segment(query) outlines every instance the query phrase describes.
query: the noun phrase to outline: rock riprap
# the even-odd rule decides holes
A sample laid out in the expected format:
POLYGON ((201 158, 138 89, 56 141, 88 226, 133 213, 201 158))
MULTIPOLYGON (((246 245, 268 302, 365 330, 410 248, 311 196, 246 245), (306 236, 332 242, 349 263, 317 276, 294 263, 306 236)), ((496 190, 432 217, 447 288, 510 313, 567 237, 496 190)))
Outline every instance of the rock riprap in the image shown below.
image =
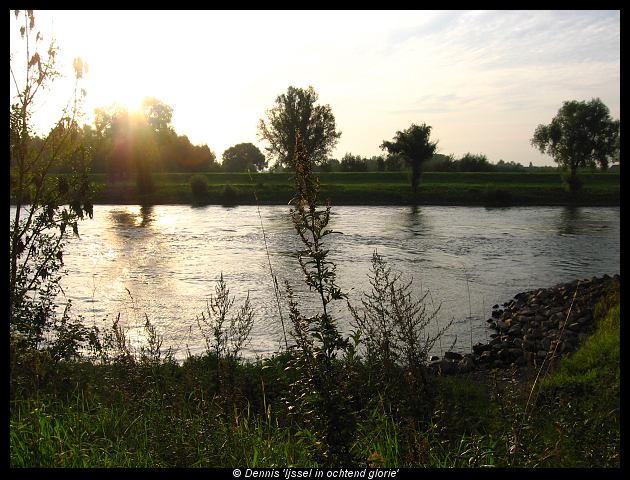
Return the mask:
POLYGON ((442 360, 432 361, 429 365, 429 370, 443 374, 467 373, 476 368, 501 368, 514 364, 520 366, 529 365, 539 365, 545 361, 550 361, 562 356, 570 355, 589 333, 593 323, 593 310, 597 302, 601 297, 605 288, 612 284, 620 282, 620 276, 617 274, 612 277, 608 275, 559 284, 550 288, 534 290, 517 294, 512 301, 504 303, 502 307, 495 305, 488 323, 490 328, 494 330, 488 343, 472 345, 473 352, 464 355, 454 352, 446 352, 442 360))

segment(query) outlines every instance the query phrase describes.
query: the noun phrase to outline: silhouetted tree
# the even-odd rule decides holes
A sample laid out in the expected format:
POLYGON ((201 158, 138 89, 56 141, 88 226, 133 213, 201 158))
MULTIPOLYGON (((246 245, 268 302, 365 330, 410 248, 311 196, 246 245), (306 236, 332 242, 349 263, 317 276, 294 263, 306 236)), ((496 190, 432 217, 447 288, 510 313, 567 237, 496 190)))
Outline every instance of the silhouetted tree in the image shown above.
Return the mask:
POLYGON ((482 154, 473 154, 469 152, 460 158, 457 162, 458 171, 463 172, 489 172, 494 171, 494 166, 491 164, 489 162, 486 155, 482 154))
POLYGON ((193 145, 186 135, 179 135, 174 138, 172 145, 168 146, 162 146, 161 151, 160 167, 161 171, 172 172, 206 172, 218 169, 216 161, 216 154, 210 150, 207 144, 197 145, 193 145))
MULTIPOLYGON (((137 175, 138 187, 145 192, 152 190, 151 173, 158 163, 159 154, 172 147, 178 137, 171 124, 173 108, 153 97, 145 96, 137 110, 130 112, 126 105, 116 102, 104 107, 96 108, 94 123, 96 131, 95 146, 107 160, 108 166, 108 172, 114 179, 127 176, 133 172, 137 175)), ((160 167, 164 166, 162 161, 160 167)))
POLYGON ((423 163, 432 158, 437 148, 438 141, 432 142, 429 139, 431 131, 431 127, 425 124, 420 126, 413 124, 408 129, 401 131, 397 131, 393 141, 383 141, 380 148, 389 152, 389 154, 401 154, 410 168, 410 178, 413 192, 417 193, 419 185, 422 168, 423 163))
POLYGON ((222 164, 223 170, 229 172, 244 172, 248 170, 259 171, 263 169, 268 165, 264 155, 256 146, 251 143, 240 143, 225 150, 222 156, 223 159, 222 164))
POLYGON ((316 105, 319 96, 311 85, 306 89, 290 86, 285 94, 280 94, 276 99, 274 107, 266 111, 267 120, 261 118, 258 125, 258 137, 270 144, 266 149, 277 165, 293 169, 293 158, 296 142, 296 129, 299 129, 305 147, 309 154, 310 161, 317 165, 323 164, 338 142, 342 132, 336 131, 336 122, 330 105, 316 105))
POLYGON ((173 108, 165 104, 161 101, 154 97, 146 96, 141 100, 140 106, 137 111, 144 117, 155 135, 158 145, 171 145, 176 137, 175 129, 171 126, 173 108))
POLYGON ((345 172, 365 172, 368 170, 366 160, 359 155, 352 155, 351 153, 347 152, 342 159, 340 163, 340 171, 345 172))

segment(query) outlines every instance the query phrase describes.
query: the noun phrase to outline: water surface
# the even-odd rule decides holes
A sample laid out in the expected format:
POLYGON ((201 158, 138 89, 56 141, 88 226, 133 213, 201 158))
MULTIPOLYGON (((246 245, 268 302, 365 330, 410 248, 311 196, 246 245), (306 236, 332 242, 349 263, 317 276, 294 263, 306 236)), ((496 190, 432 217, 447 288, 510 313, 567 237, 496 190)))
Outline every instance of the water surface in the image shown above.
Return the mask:
MULTIPOLYGON (((139 333, 146 314, 165 336, 165 344, 178 348, 178 358, 184 358, 187 347, 193 354, 202 352, 205 345, 196 326, 221 272, 238 307, 248 293, 257 315, 247 356, 269 355, 283 344, 283 332, 268 264, 281 284, 287 279, 308 312, 315 311, 314 295, 304 288, 295 253, 300 247, 287 206, 261 206, 260 211, 269 253, 267 257, 257 206, 238 207, 169 205, 149 207, 110 205, 96 205, 93 219, 80 224, 81 238, 70 240, 63 258, 69 274, 62 283, 68 298, 73 300, 73 312, 104 328, 118 315, 137 343, 144 340, 139 333)), ((372 253, 377 250, 395 271, 401 272, 406 279, 412 278, 415 294, 430 290, 431 307, 441 305, 438 322, 442 324, 454 317, 449 337, 435 348, 438 355, 457 337, 456 350, 469 352, 471 343, 488 340, 487 320, 494 304, 510 300, 516 293, 572 280, 620 273, 620 207, 522 207, 500 208, 431 206, 424 207, 334 206, 330 226, 343 234, 326 236, 330 259, 337 263, 338 283, 356 306, 363 292, 370 289, 368 277, 372 253)), ((344 302, 338 302, 333 312, 347 331, 349 316, 344 302)), ((283 300, 284 320, 288 318, 283 300)))

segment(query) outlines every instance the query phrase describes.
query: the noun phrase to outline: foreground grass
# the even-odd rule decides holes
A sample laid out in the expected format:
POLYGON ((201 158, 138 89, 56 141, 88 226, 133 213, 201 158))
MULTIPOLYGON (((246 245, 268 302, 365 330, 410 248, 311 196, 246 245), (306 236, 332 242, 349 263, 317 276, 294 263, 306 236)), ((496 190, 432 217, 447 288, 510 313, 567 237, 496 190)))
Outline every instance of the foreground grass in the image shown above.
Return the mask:
MULTIPOLYGON (((508 173, 486 172, 454 173, 426 172, 422 177, 419 195, 413 196, 406 172, 320 173, 323 196, 332 198, 334 204, 417 204, 509 205, 619 205, 620 174, 583 174, 584 188, 579 194, 571 195, 563 189, 559 173, 508 173)), ((257 202, 264 204, 285 204, 294 196, 294 180, 291 173, 204 173, 208 181, 208 191, 204 199, 193 198, 189 184, 190 174, 154 174, 156 188, 154 194, 143 196, 138 195, 133 180, 129 179, 115 183, 108 182, 104 174, 91 175, 96 184, 102 187, 95 199, 95 203, 139 204, 143 203, 172 204, 206 203, 211 204, 253 204, 257 202)))
MULTIPOLYGON (((121 357, 104 364, 87 361, 60 362, 56 367, 44 351, 20 355, 12 365, 10 409, 10 465, 16 467, 235 467, 319 466, 317 434, 287 411, 285 400, 289 392, 277 378, 289 359, 286 354, 265 361, 243 362, 230 369, 211 355, 190 358, 180 365, 168 359, 121 357)), ((483 390, 458 377, 432 378, 431 415, 418 419, 398 412, 385 393, 357 391, 361 421, 354 450, 359 465, 393 467, 530 466, 620 466, 620 303, 618 286, 610 291, 597 312, 597 328, 573 356, 564 361, 533 390, 529 386, 509 395, 483 390)), ((369 378, 359 378, 356 385, 369 384, 369 378)), ((412 401, 416 393, 408 392, 412 401)))

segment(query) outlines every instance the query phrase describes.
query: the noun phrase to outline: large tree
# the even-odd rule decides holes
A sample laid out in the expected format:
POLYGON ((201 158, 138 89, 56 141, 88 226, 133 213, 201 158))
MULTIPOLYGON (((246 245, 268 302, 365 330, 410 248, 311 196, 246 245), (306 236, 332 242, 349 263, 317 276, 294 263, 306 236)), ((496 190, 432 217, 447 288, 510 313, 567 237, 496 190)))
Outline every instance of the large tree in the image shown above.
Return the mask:
POLYGON ((251 143, 240 143, 225 150, 222 156, 223 160, 222 165, 224 171, 231 172, 244 172, 250 169, 257 171, 261 170, 267 166, 267 162, 264 155, 256 146, 251 143))
POLYGON ((565 101, 549 125, 540 124, 536 129, 531 142, 532 146, 549 155, 559 164, 566 173, 565 180, 572 192, 579 189, 580 184, 577 178, 577 167, 589 167, 595 170, 597 163, 605 170, 611 160, 619 161, 620 137, 620 120, 612 120, 608 107, 597 97, 589 101, 565 101))
POLYGON ((429 140, 432 127, 425 124, 420 126, 413 124, 408 129, 401 131, 397 131, 393 141, 383 141, 379 148, 387 150, 390 155, 398 154, 402 156, 410 170, 410 178, 413 192, 417 193, 419 185, 422 168, 422 164, 431 159, 436 152, 438 141, 432 142, 429 140))
POLYGON ((175 129, 171 126, 173 108, 154 97, 145 96, 141 101, 138 111, 147 121, 156 136, 156 139, 160 145, 171 145, 176 137, 175 129))
POLYGON ((260 119, 258 126, 258 138, 269 143, 266 149, 270 156, 276 160, 276 165, 294 169, 293 160, 296 142, 296 130, 300 131, 305 148, 308 152, 310 160, 317 165, 323 165, 338 142, 342 132, 336 130, 336 122, 330 105, 316 105, 319 96, 311 85, 306 89, 290 86, 285 94, 278 95, 274 106, 266 112, 267 119, 260 119))
POLYGON ((154 97, 145 96, 138 109, 130 112, 126 105, 115 102, 108 106, 94 109, 95 117, 94 124, 98 135, 95 144, 102 151, 106 151, 105 156, 108 160, 108 171, 113 178, 126 176, 133 172, 137 175, 137 185, 141 193, 149 193, 153 188, 152 174, 161 151, 169 150, 176 143, 177 135, 171 124, 173 109, 154 97))

